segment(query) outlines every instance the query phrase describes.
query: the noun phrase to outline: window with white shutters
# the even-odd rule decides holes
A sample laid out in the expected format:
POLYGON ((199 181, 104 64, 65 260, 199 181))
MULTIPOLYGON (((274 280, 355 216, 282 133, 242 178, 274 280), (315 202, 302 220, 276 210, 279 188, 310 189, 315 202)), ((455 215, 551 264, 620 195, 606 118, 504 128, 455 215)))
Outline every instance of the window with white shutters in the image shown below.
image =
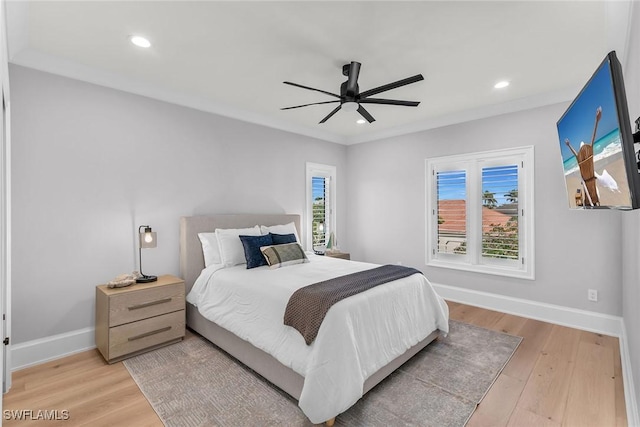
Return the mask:
POLYGON ((322 176, 312 176, 312 222, 311 226, 312 230, 312 243, 314 248, 325 245, 326 241, 328 220, 327 217, 328 209, 326 209, 328 200, 328 186, 330 178, 322 176))
POLYGON ((306 163, 307 186, 306 193, 307 204, 303 234, 306 239, 306 248, 318 252, 324 252, 330 236, 333 234, 335 244, 336 232, 336 169, 334 166, 311 163, 306 163))
POLYGON ((426 261, 427 265, 534 279, 533 215, 526 215, 533 210, 533 147, 520 148, 426 159, 427 216, 426 221, 426 261))

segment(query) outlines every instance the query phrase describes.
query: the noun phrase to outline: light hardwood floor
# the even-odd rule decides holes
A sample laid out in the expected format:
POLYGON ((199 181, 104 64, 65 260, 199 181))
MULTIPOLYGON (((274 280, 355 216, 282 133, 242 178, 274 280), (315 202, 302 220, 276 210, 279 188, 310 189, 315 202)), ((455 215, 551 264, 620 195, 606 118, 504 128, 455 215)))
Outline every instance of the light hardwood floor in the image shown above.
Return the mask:
MULTIPOLYGON (((618 339, 542 322, 460 304, 449 302, 451 318, 487 328, 524 337, 522 343, 472 417, 467 426, 534 426, 539 427, 570 426, 619 427, 627 425, 618 339)), ((122 362, 111 365, 106 364, 95 349, 13 373, 13 387, 4 397, 4 410, 69 410, 70 421, 27 421, 3 420, 6 426, 54 425, 93 426, 162 426, 161 422, 128 373, 122 362)))

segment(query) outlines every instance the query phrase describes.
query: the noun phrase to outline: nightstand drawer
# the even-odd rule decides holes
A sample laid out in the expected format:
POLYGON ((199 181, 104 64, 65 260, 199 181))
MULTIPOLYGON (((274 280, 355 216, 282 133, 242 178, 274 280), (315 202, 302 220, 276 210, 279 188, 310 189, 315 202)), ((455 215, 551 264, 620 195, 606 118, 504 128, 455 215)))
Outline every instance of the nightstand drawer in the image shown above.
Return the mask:
POLYGON ((185 306, 185 299, 184 282, 169 285, 146 289, 139 291, 132 291, 117 295, 112 295, 109 304, 109 326, 116 326, 179 310, 184 310, 185 306))
POLYGON ((109 331, 109 358, 112 359, 182 337, 185 333, 185 311, 183 310, 111 328, 109 331))

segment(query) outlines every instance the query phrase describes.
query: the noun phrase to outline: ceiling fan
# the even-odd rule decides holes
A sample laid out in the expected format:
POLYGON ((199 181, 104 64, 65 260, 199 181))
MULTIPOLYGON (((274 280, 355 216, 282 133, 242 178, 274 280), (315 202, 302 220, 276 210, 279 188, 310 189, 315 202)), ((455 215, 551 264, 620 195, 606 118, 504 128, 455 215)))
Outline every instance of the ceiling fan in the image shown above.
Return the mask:
POLYGON ((347 111, 357 111, 361 115, 370 123, 376 120, 371 115, 361 104, 380 104, 416 107, 421 102, 411 101, 395 100, 376 98, 369 98, 373 95, 423 80, 425 78, 420 74, 378 87, 360 93, 358 84, 357 82, 361 66, 360 62, 352 62, 349 64, 345 64, 342 68, 342 74, 348 77, 348 80, 342 83, 340 89, 340 95, 314 88, 286 81, 282 83, 294 86, 323 93, 339 99, 336 100, 312 103, 283 108, 280 110, 285 110, 299 108, 314 105, 326 104, 340 102, 338 106, 318 123, 321 124, 325 122, 341 109, 347 111))

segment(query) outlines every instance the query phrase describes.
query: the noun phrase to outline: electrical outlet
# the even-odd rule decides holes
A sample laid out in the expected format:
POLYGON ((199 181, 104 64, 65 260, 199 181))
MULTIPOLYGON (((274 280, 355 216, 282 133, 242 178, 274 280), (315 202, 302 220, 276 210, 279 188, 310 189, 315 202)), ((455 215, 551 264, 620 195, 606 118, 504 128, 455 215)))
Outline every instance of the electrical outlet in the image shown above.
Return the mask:
POLYGON ((590 301, 597 302, 598 300, 598 291, 593 289, 589 289, 588 292, 588 300, 590 301))

